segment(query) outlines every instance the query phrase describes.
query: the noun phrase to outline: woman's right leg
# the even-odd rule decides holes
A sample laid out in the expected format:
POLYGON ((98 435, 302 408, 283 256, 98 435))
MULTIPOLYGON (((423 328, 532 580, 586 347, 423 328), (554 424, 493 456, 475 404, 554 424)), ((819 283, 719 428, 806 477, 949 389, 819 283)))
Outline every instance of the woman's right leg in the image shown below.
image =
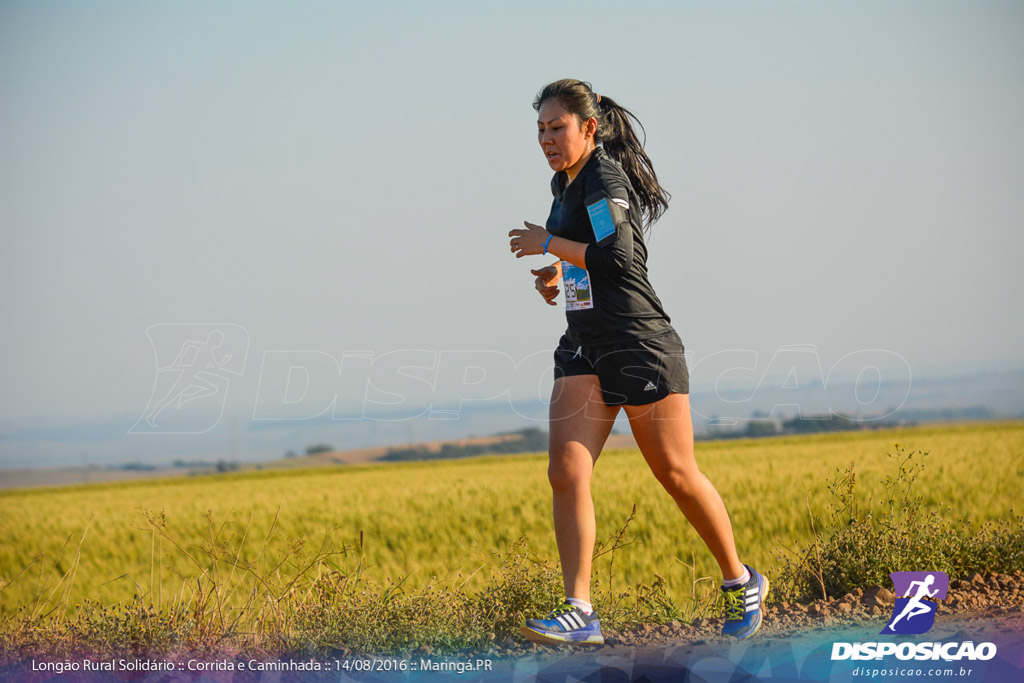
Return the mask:
POLYGON ((564 580, 565 596, 589 602, 592 558, 596 534, 595 513, 590 491, 590 484, 593 468, 612 428, 619 408, 608 406, 603 402, 597 375, 573 375, 556 379, 550 404, 549 463, 548 473, 553 495, 553 511, 555 532, 564 580))

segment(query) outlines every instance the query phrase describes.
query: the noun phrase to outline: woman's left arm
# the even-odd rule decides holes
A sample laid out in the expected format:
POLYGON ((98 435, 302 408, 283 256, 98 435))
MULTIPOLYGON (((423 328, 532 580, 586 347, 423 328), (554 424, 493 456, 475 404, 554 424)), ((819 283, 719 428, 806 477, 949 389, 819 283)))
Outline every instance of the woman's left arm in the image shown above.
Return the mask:
POLYGON ((524 221, 525 229, 514 229, 509 232, 511 251, 519 258, 523 256, 541 254, 545 253, 544 245, 547 245, 546 252, 581 268, 587 268, 585 259, 588 244, 554 236, 541 226, 524 221))

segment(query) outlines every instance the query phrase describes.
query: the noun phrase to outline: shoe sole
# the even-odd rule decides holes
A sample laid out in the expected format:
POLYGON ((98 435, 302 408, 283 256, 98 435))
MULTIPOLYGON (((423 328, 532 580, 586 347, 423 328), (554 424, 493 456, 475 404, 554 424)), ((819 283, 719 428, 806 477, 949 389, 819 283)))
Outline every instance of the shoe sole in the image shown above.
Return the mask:
POLYGON ((526 626, 521 626, 521 633, 526 639, 537 644, 560 645, 587 645, 594 646, 604 644, 604 639, 602 635, 592 635, 583 640, 573 640, 553 634, 542 633, 526 626))

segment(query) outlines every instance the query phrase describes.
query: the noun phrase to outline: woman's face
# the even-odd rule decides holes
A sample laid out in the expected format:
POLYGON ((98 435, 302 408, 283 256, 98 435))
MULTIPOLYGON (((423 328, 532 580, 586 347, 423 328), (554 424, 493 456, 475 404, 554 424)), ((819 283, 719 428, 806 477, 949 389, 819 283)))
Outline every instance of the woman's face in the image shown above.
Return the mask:
POLYGON ((596 119, 590 118, 581 126, 579 118, 567 110, 558 98, 549 98, 540 105, 538 120, 538 140, 550 167, 555 171, 566 171, 571 181, 585 163, 589 154, 594 148, 594 136, 597 126, 596 119))

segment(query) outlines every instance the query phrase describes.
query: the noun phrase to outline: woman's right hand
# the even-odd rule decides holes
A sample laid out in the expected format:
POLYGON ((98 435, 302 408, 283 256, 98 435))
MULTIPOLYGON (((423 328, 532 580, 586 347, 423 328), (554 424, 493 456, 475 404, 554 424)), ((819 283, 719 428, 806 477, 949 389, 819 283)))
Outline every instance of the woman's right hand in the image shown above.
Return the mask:
POLYGON ((537 276, 535 283, 535 287, 548 304, 552 306, 557 305, 555 299, 559 292, 559 288, 555 285, 561 278, 561 272, 560 263, 556 263, 540 269, 531 269, 531 273, 537 276))

